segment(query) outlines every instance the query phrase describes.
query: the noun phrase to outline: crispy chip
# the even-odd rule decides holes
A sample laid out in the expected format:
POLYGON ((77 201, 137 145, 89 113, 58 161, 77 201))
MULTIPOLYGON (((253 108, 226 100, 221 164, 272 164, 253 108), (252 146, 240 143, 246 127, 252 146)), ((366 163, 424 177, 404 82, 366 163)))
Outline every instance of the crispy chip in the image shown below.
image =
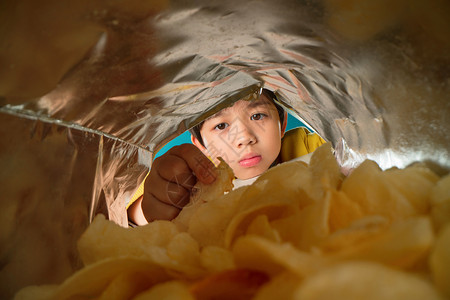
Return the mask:
POLYGON ((228 250, 221 247, 213 246, 206 246, 201 250, 200 257, 201 263, 204 268, 209 272, 220 272, 226 270, 235 268, 234 259, 232 253, 228 250))
POLYGON ((196 299, 201 300, 222 300, 234 299, 238 300, 251 299, 260 287, 268 281, 269 281, 269 277, 264 273, 259 271, 247 269, 236 269, 225 271, 211 275, 193 285, 190 290, 195 296, 196 299))
POLYGON ((260 236, 272 241, 277 242, 281 242, 281 238, 278 231, 277 231, 273 228, 269 222, 267 215, 263 214, 262 214, 253 219, 253 220, 248 227, 246 231, 245 235, 255 235, 260 236))
POLYGON ((312 176, 311 189, 309 194, 316 200, 320 199, 325 196, 326 191, 330 189, 337 189, 341 184, 343 177, 340 171, 340 168, 335 158, 332 154, 331 144, 327 143, 315 150, 311 158, 309 168, 312 176))
POLYGON ((177 266, 172 268, 172 272, 177 272, 181 274, 186 278, 197 278, 205 273, 201 266, 200 261, 200 251, 198 243, 187 233, 183 232, 174 236, 170 242, 167 246, 167 254, 170 259, 174 261, 177 266))
POLYGON ((364 214, 379 214, 388 217, 393 220, 417 215, 422 212, 418 210, 415 203, 411 203, 403 193, 404 189, 399 189, 399 185, 394 182, 391 176, 386 176, 386 172, 383 172, 374 161, 366 160, 345 179, 342 184, 342 191, 351 199, 359 204, 364 214))
POLYGON ((187 285, 182 282, 178 281, 169 281, 157 285, 145 292, 141 294, 134 298, 134 300, 195 300, 194 296, 190 293, 187 285))
POLYGON ((269 221, 289 216, 298 212, 298 210, 315 202, 312 198, 308 196, 308 190, 311 177, 311 174, 306 165, 302 162, 293 161, 279 165, 271 169, 262 175, 250 186, 245 189, 237 202, 236 213, 230 222, 225 234, 225 246, 230 247, 235 239, 244 234, 250 224, 256 216, 264 214, 268 217, 269 221), (287 180, 280 180, 280 178, 290 178, 287 180))
POLYGON ((212 186, 202 186, 192 201, 173 222, 159 221, 134 229, 122 228, 99 215, 81 237, 78 244, 80 255, 86 266, 59 286, 27 287, 17 294, 17 299, 160 299, 296 299, 440 299, 438 288, 445 296, 450 297, 449 283, 450 273, 450 176, 440 179, 422 164, 416 164, 404 169, 391 169, 383 172, 373 161, 365 161, 344 180, 328 144, 321 147, 313 154, 310 165, 295 161, 278 165, 262 175, 252 184, 229 192, 232 175, 224 162, 219 168, 219 178, 212 186))
POLYGON ((311 203, 315 200, 310 196, 311 192, 310 188, 313 179, 311 173, 306 164, 300 161, 292 161, 277 165, 264 173, 250 186, 246 188, 241 196, 239 209, 244 210, 250 209, 262 202, 268 203, 277 202, 283 202, 280 198, 287 198, 284 202, 289 202, 294 203, 301 208, 311 203))
POLYGON ((201 202, 208 202, 214 200, 233 189, 234 174, 232 170, 229 166, 223 159, 219 157, 220 162, 217 168, 218 175, 215 181, 211 184, 205 184, 199 181, 193 188, 194 192, 190 200, 192 203, 201 202))
POLYGON ((428 213, 430 204, 429 203, 431 189, 439 179, 439 177, 423 164, 414 164, 404 169, 393 168, 383 172, 386 179, 401 195, 405 197, 408 201, 415 209, 418 214, 423 214, 428 213))
POLYGON ((329 206, 330 202, 328 197, 325 197, 305 207, 296 213, 286 217, 277 219, 272 221, 271 224, 277 231, 285 242, 290 242, 300 250, 309 251, 321 243, 329 234, 329 206))
POLYGON ((98 300, 117 300, 130 299, 151 286, 152 281, 149 281, 145 274, 135 271, 131 271, 129 272, 119 273, 110 283, 105 290, 104 290, 98 300))
POLYGON ((197 215, 197 211, 206 203, 219 199, 226 193, 230 192, 233 188, 234 175, 232 170, 222 158, 219 158, 220 162, 217 168, 217 179, 211 184, 205 184, 199 181, 193 188, 193 193, 188 204, 184 207, 177 217, 173 221, 180 230, 186 231, 189 227, 191 220, 194 219, 194 215, 197 215))
POLYGON ((420 260, 425 258, 434 241, 434 234, 429 217, 418 217, 396 222, 378 234, 374 235, 368 234, 365 239, 359 240, 353 244, 348 243, 352 240, 348 240, 345 246, 345 235, 344 238, 343 247, 340 251, 332 253, 330 258, 334 260, 339 260, 356 259, 382 262, 394 266, 406 268, 411 267, 420 262, 420 260))
POLYGON ((286 270, 290 271, 300 277, 304 277, 309 275, 319 269, 325 266, 328 262, 323 257, 317 256, 307 252, 301 251, 296 248, 289 243, 279 244, 257 236, 249 236, 240 237, 234 245, 232 251, 234 255, 237 267, 259 270, 272 275, 276 275, 286 270))
POLYGON ((310 196, 308 196, 313 179, 307 164, 301 161, 292 161, 283 163, 271 168, 260 176, 253 185, 258 187, 257 189, 249 190, 245 198, 250 202, 250 200, 254 195, 259 195, 262 189, 268 191, 274 189, 280 192, 284 190, 288 190, 301 197, 307 197, 303 200, 305 205, 311 202, 310 196))
POLYGON ((390 226, 390 221, 385 217, 378 215, 372 215, 358 219, 347 226, 332 233, 327 238, 323 240, 320 246, 324 252, 336 252, 353 245, 357 245, 367 240, 378 238, 379 235, 390 226))
POLYGON ((450 222, 445 227, 440 233, 430 257, 430 265, 434 281, 438 287, 446 297, 450 298, 450 222))
POLYGON ((442 228, 444 225, 450 222, 450 174, 440 180, 433 188, 431 192, 431 217, 432 215, 434 225, 438 229, 442 228))
POLYGON ((408 273, 388 268, 382 265, 366 262, 349 262, 331 267, 320 272, 306 279, 296 295, 291 299, 314 300, 359 300, 363 299, 368 300, 423 300, 442 299, 440 296, 428 281, 408 273))
POLYGON ((344 193, 340 191, 335 190, 331 190, 327 193, 330 198, 329 226, 331 232, 347 227, 352 223, 357 220, 363 218, 365 215, 361 206, 358 202, 350 198, 344 193))
POLYGON ((14 300, 45 300, 50 299, 52 295, 57 291, 58 285, 42 285, 40 286, 29 286, 22 289, 17 292, 14 298, 14 300))
POLYGON ((106 220, 103 215, 98 215, 83 234, 78 242, 78 248, 80 256, 86 265, 108 258, 126 255, 137 257, 146 257, 153 260, 162 262, 169 261, 163 250, 178 232, 177 228, 173 223, 166 221, 159 221, 153 222, 145 226, 134 228, 123 228, 110 221, 106 220))
POLYGON ((284 272, 273 277, 270 282, 263 286, 261 288, 255 296, 254 300, 263 300, 284 299, 282 300, 294 299, 295 295, 300 287, 302 281, 299 277, 292 273, 288 272, 284 272))
POLYGON ((99 215, 79 240, 78 246, 81 258, 86 265, 94 263, 106 258, 110 258, 126 256, 130 256, 144 259, 166 268, 175 274, 183 274, 189 277, 197 277, 204 273, 200 266, 199 251, 198 244, 192 237, 185 233, 179 233, 175 224, 168 221, 156 221, 140 227, 134 228, 123 228, 110 221, 105 220, 104 216, 99 215))
MULTIPOLYGON (((129 257, 123 257, 119 258, 106 259, 96 263, 89 265, 77 272, 58 287, 50 299, 89 299, 101 296, 104 291, 112 284, 117 277, 131 272, 142 279, 137 280, 137 285, 135 290, 139 290, 157 283, 165 281, 170 278, 165 269, 145 259, 140 259, 129 257), (144 288, 139 284, 145 284, 144 288)), ((130 278, 122 278, 118 281, 127 280, 130 278)))
POLYGON ((247 229, 254 219, 261 215, 265 215, 270 221, 276 219, 284 218, 293 214, 297 211, 297 204, 283 201, 280 203, 264 203, 258 204, 254 207, 239 213, 232 219, 225 233, 225 247, 230 248, 234 240, 239 236, 244 235, 247 229))
POLYGON ((187 231, 198 241, 200 246, 212 245, 217 246, 225 246, 225 231, 238 209, 238 204, 242 194, 245 190, 246 187, 242 187, 227 194, 214 201, 207 202, 200 206, 193 214, 188 224, 187 231))

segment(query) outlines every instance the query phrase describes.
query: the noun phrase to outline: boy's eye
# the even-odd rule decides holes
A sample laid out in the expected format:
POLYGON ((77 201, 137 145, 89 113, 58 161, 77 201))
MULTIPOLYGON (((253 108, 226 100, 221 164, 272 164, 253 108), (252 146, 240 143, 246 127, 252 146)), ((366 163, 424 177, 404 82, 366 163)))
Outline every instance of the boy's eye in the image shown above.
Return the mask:
POLYGON ((250 118, 252 120, 262 120, 266 115, 262 113, 255 113, 257 114, 253 114, 250 118))
POLYGON ((217 124, 214 128, 214 129, 219 130, 223 130, 228 127, 228 124, 226 123, 219 123, 221 124, 217 124))

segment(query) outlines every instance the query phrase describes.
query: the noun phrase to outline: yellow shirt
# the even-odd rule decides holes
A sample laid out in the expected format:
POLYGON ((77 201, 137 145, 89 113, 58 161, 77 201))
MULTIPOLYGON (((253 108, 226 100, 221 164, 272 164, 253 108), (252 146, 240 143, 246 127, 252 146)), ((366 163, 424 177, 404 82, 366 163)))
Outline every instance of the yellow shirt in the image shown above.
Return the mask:
MULTIPOLYGON (((314 133, 309 132, 306 128, 300 127, 287 131, 284 136, 282 140, 282 145, 280 153, 280 162, 285 162, 293 159, 313 152, 320 146, 326 142, 318 135, 314 133)), ((127 208, 139 198, 143 195, 144 191, 144 186, 145 178, 139 187, 126 207, 127 208)))
POLYGON ((317 148, 327 142, 315 133, 311 133, 305 127, 300 127, 287 131, 284 136, 282 141, 282 145, 280 155, 280 162, 286 162, 298 157, 314 152, 317 148))

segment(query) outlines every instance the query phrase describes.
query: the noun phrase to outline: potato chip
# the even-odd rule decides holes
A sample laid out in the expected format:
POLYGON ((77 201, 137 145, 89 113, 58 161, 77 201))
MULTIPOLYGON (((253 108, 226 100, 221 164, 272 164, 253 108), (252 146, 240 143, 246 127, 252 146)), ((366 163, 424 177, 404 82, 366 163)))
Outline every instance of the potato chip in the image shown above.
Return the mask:
POLYGON ((374 215, 370 216, 366 216, 355 221, 348 226, 331 233, 327 238, 323 240, 320 246, 322 251, 325 253, 330 252, 337 252, 350 246, 360 244, 369 239, 376 238, 386 230, 387 230, 390 225, 390 221, 388 218, 378 215, 374 215))
POLYGON ((125 256, 130 256, 145 259, 158 265, 164 267, 175 275, 180 276, 197 277, 204 273, 200 263, 199 245, 191 236, 186 233, 179 233, 175 224, 168 221, 156 221, 144 226, 135 228, 123 228, 110 221, 105 220, 104 216, 98 215, 85 233, 81 237, 78 244, 80 255, 85 264, 90 264, 105 258, 111 258, 125 256))
POLYGON ((450 222, 450 174, 443 178, 435 185, 431 191, 431 214, 435 227, 438 229, 442 228, 446 224, 450 222))
POLYGON ((186 231, 193 216, 203 204, 216 200, 233 189, 233 185, 234 175, 232 170, 222 158, 219 158, 220 162, 217 168, 217 179, 211 184, 205 184, 199 181, 197 183, 193 188, 191 197, 189 203, 183 208, 179 214, 173 221, 180 230, 186 231))
POLYGON ((321 243, 321 241, 327 237, 329 233, 329 227, 328 223, 329 215, 329 207, 330 201, 329 197, 325 197, 303 208, 302 210, 288 216, 271 221, 271 225, 280 235, 283 241, 292 243, 295 246, 300 250, 309 251, 321 243))
POLYGON ((265 215, 270 221, 276 219, 283 218, 291 215, 295 213, 298 209, 296 205, 292 203, 284 203, 262 203, 254 207, 239 213, 238 212, 231 221, 225 233, 225 247, 230 248, 234 240, 238 237, 245 234, 249 225, 253 222, 254 219, 261 215, 265 215))
POLYGON ((106 258, 115 257, 126 255, 137 257, 150 257, 155 260, 161 261, 168 261, 163 250, 178 232, 176 226, 172 223, 168 221, 157 221, 144 226, 133 228, 123 228, 110 221, 106 220, 103 215, 97 215, 92 223, 79 239, 78 244, 78 248, 80 256, 84 264, 90 264, 106 258))
POLYGON ((331 267, 311 276, 304 281, 297 294, 291 299, 312 300, 358 300, 362 299, 369 300, 404 300, 442 299, 438 292, 434 289, 430 282, 417 276, 389 268, 382 265, 368 262, 348 262, 331 267))
POLYGON ((204 204, 218 199, 226 193, 230 192, 233 188, 233 184, 234 176, 233 171, 223 159, 219 158, 220 162, 217 168, 217 179, 211 184, 205 184, 199 180, 193 188, 191 197, 188 204, 184 207, 178 215, 173 221, 181 231, 187 231, 191 220, 199 208, 204 204))
POLYGON ((130 271, 132 272, 119 273, 109 284, 104 290, 98 300, 117 300, 130 299, 146 289, 150 288, 152 282, 147 279, 145 275, 138 272, 130 271))
POLYGON ((233 189, 234 174, 232 170, 229 166, 223 159, 219 157, 220 162, 216 169, 218 174, 216 180, 211 184, 205 184, 200 181, 193 187, 193 194, 190 200, 191 203, 202 202, 208 202, 214 200, 233 189))
POLYGON ((211 190, 204 188, 173 222, 159 221, 134 229, 122 228, 98 215, 79 241, 80 255, 86 266, 59 286, 26 288, 17 294, 18 299, 88 299, 208 299, 315 299, 439 299, 437 288, 449 298, 450 242, 450 176, 440 179, 420 163, 402 170, 393 168, 383 172, 374 162, 366 161, 343 180, 328 144, 314 152, 309 166, 301 162, 288 162, 272 168, 257 179, 253 185, 239 188, 224 194, 229 186, 230 175, 226 165, 222 165, 220 178, 211 190))
POLYGON ((154 284, 168 280, 170 278, 166 271, 161 267, 147 260, 127 257, 107 259, 87 266, 80 270, 70 277, 58 287, 50 299, 91 299, 95 297, 99 297, 118 276, 129 273, 134 273, 142 279, 137 280, 138 284, 145 282, 146 288, 154 284))
POLYGON ((225 246, 225 231, 234 215, 235 215, 238 208, 238 204, 242 194, 245 190, 246 187, 242 187, 223 196, 214 201, 211 201, 203 204, 193 213, 188 225, 187 231, 197 240, 200 246, 212 245, 217 246, 225 246))
POLYGON ((197 242, 188 234, 184 232, 181 232, 173 237, 167 247, 168 256, 173 259, 180 261, 186 261, 190 262, 199 261, 199 247, 197 242))
POLYGON ((314 255, 300 250, 296 248, 290 243, 285 243, 279 244, 257 236, 252 236, 248 235, 238 239, 233 246, 232 252, 235 258, 236 267, 259 270, 271 275, 277 275, 287 270, 295 274, 300 277, 304 277, 309 275, 322 267, 326 266, 327 262, 323 257, 314 255))
POLYGON ((210 300, 214 299, 219 300, 224 299, 222 300, 234 299, 238 300, 251 299, 260 287, 264 284, 269 281, 269 276, 262 272, 248 269, 235 269, 225 271, 211 275, 191 286, 190 291, 195 295, 195 299, 202 300, 210 300))
POLYGON ((257 186, 257 189, 249 190, 244 198, 250 202, 254 194, 259 195, 262 189, 268 191, 274 189, 280 192, 287 190, 291 191, 291 193, 296 194, 300 193, 300 197, 305 197, 304 204, 307 204, 311 202, 310 197, 308 196, 310 187, 313 181, 310 171, 307 164, 301 161, 292 161, 283 163, 271 168, 264 173, 260 175, 253 185, 253 187, 257 186))
POLYGON ((311 192, 310 189, 313 179, 307 165, 303 162, 299 161, 292 161, 280 164, 270 169, 261 175, 252 185, 246 188, 241 197, 239 210, 245 210, 254 207, 256 202, 257 203, 265 201, 269 203, 278 198, 287 198, 286 202, 295 202, 300 208, 313 202, 315 200, 310 196, 311 192))
POLYGON ((39 286, 30 286, 23 288, 17 292, 15 296, 14 295, 14 300, 45 300, 50 299, 52 295, 57 291, 58 285, 43 285, 39 286))
POLYGON ((167 265, 167 267, 171 267, 171 271, 179 274, 178 276, 182 275, 182 277, 190 279, 199 277, 205 273, 200 263, 200 251, 198 243, 187 233, 183 232, 174 236, 170 242, 167 246, 167 254, 169 258, 173 261, 176 266, 167 265))
POLYGON ((417 209, 415 204, 411 203, 404 194, 402 194, 403 189, 398 188, 399 184, 393 182, 393 178, 386 176, 376 163, 367 159, 357 168, 343 181, 341 190, 351 199, 359 204, 364 214, 379 214, 388 217, 393 220, 414 216, 420 213, 417 209))
MULTIPOLYGON (((223 238, 221 238, 231 219, 244 219, 249 214, 260 209, 264 210, 264 206, 272 206, 273 199, 285 199, 284 203, 291 203, 295 206, 300 206, 308 204, 312 201, 305 191, 310 184, 310 174, 305 163, 296 161, 296 162, 285 163, 271 169, 259 177, 249 191, 249 187, 243 187, 210 201, 192 209, 187 206, 174 221, 177 225, 180 223, 187 223, 188 225, 184 227, 194 237, 199 241, 200 245, 211 245, 224 246, 223 238), (189 220, 183 216, 183 211, 191 209, 189 220), (236 217, 236 211, 244 211, 239 217, 236 217), (290 176, 280 181, 281 174, 290 176), (260 198, 261 202, 253 201, 256 198, 260 198), (271 191, 271 196, 267 195, 267 191, 271 191), (280 196, 280 189, 285 192, 280 196)), ((227 234, 225 243, 228 247, 234 238, 234 232, 239 225, 240 220, 236 220, 227 234)), ((241 233, 251 221, 251 218, 245 221, 244 228, 239 231, 241 233)), ((275 206, 281 206, 277 204, 275 206)))
POLYGON ((189 227, 189 225, 192 219, 195 219, 194 215, 196 215, 196 214, 201 207, 208 202, 197 201, 195 202, 191 202, 184 207, 183 208, 175 219, 171 221, 177 226, 177 228, 181 231, 187 231, 189 227))
POLYGON ((285 300, 294 299, 294 297, 301 285, 302 280, 294 274, 289 272, 284 272, 272 277, 271 281, 261 287, 261 288, 257 293, 254 298, 254 300, 266 300, 281 299, 285 300))
POLYGON ((189 291, 188 287, 185 283, 178 281, 169 281, 167 282, 161 283, 142 293, 133 299, 136 300, 196 300, 193 296, 189 291))
POLYGON ((442 292, 446 297, 450 298, 450 233, 450 223, 447 223, 440 233, 438 237, 432 252, 430 256, 430 266, 435 284, 442 292))
POLYGON ((315 150, 311 158, 309 168, 312 178, 311 186, 309 194, 316 200, 320 199, 325 196, 326 191, 331 189, 333 190, 339 188, 341 184, 344 175, 340 172, 340 168, 335 158, 332 153, 331 144, 327 143, 321 146, 315 150))
POLYGON ((344 193, 340 191, 334 190, 330 190, 328 193, 328 197, 330 197, 329 220, 329 228, 331 232, 347 227, 352 223, 357 220, 362 218, 365 214, 360 204, 356 201, 350 198, 344 193))
POLYGON ((279 232, 274 229, 269 222, 267 215, 263 214, 262 214, 253 219, 253 220, 248 227, 246 231, 245 235, 255 235, 260 236, 272 241, 277 242, 281 242, 281 238, 279 232))
POLYGON ((347 243, 347 245, 339 251, 331 254, 329 258, 335 260, 339 260, 356 259, 382 262, 393 266, 405 268, 412 267, 426 257, 434 241, 434 234, 429 217, 418 217, 396 222, 378 234, 374 235, 368 235, 368 238, 361 240, 354 244, 347 243))
POLYGON ((386 179, 401 195, 405 197, 408 201, 415 209, 418 214, 424 214, 428 213, 430 205, 430 193, 431 189, 439 179, 439 177, 423 164, 414 164, 404 169, 393 168, 383 172, 386 179))
POLYGON ((232 253, 228 250, 221 247, 213 246, 206 246, 201 250, 200 257, 201 265, 205 268, 207 272, 220 272, 226 270, 235 268, 234 259, 232 253))
POLYGON ((273 168, 262 175, 250 186, 245 189, 237 202, 236 212, 227 229, 225 235, 225 246, 230 247, 235 239, 245 233, 249 225, 256 216, 264 214, 268 217, 269 221, 289 216, 295 213, 300 209, 313 203, 315 201, 308 195, 308 191, 311 181, 311 173, 303 162, 293 161, 294 162, 284 163, 273 168), (286 180, 279 180, 283 178, 286 180))
POLYGON ((285 163, 271 169, 260 177, 254 184, 245 191, 241 197, 245 199, 261 199, 256 202, 243 200, 240 207, 241 212, 235 216, 227 229, 226 238, 226 246, 230 246, 234 239, 243 234, 255 216, 264 214, 270 219, 271 224, 284 239, 305 250, 314 246, 329 233, 328 220, 329 200, 324 198, 326 190, 336 188, 340 185, 342 175, 328 145, 324 145, 314 152, 309 167, 301 162, 295 162, 285 163), (311 181, 314 176, 320 179, 315 182, 311 181), (327 171, 321 171, 325 167, 327 171))

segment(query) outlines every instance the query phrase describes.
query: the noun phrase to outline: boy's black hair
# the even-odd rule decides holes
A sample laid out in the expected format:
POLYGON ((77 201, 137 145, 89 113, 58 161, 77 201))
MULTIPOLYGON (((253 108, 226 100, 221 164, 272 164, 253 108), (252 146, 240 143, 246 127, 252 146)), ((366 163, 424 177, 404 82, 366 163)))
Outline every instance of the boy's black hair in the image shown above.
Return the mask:
MULTIPOLYGON (((268 99, 272 101, 272 102, 275 106, 278 112, 279 120, 280 118, 280 123, 283 124, 285 120, 284 119, 284 109, 277 103, 277 99, 274 93, 271 91, 267 89, 263 89, 262 92, 268 99)), ((201 136, 200 131, 204 123, 204 121, 203 121, 198 124, 190 129, 189 130, 189 131, 193 137, 194 136, 201 144, 201 145, 205 146, 203 140, 201 136)))

